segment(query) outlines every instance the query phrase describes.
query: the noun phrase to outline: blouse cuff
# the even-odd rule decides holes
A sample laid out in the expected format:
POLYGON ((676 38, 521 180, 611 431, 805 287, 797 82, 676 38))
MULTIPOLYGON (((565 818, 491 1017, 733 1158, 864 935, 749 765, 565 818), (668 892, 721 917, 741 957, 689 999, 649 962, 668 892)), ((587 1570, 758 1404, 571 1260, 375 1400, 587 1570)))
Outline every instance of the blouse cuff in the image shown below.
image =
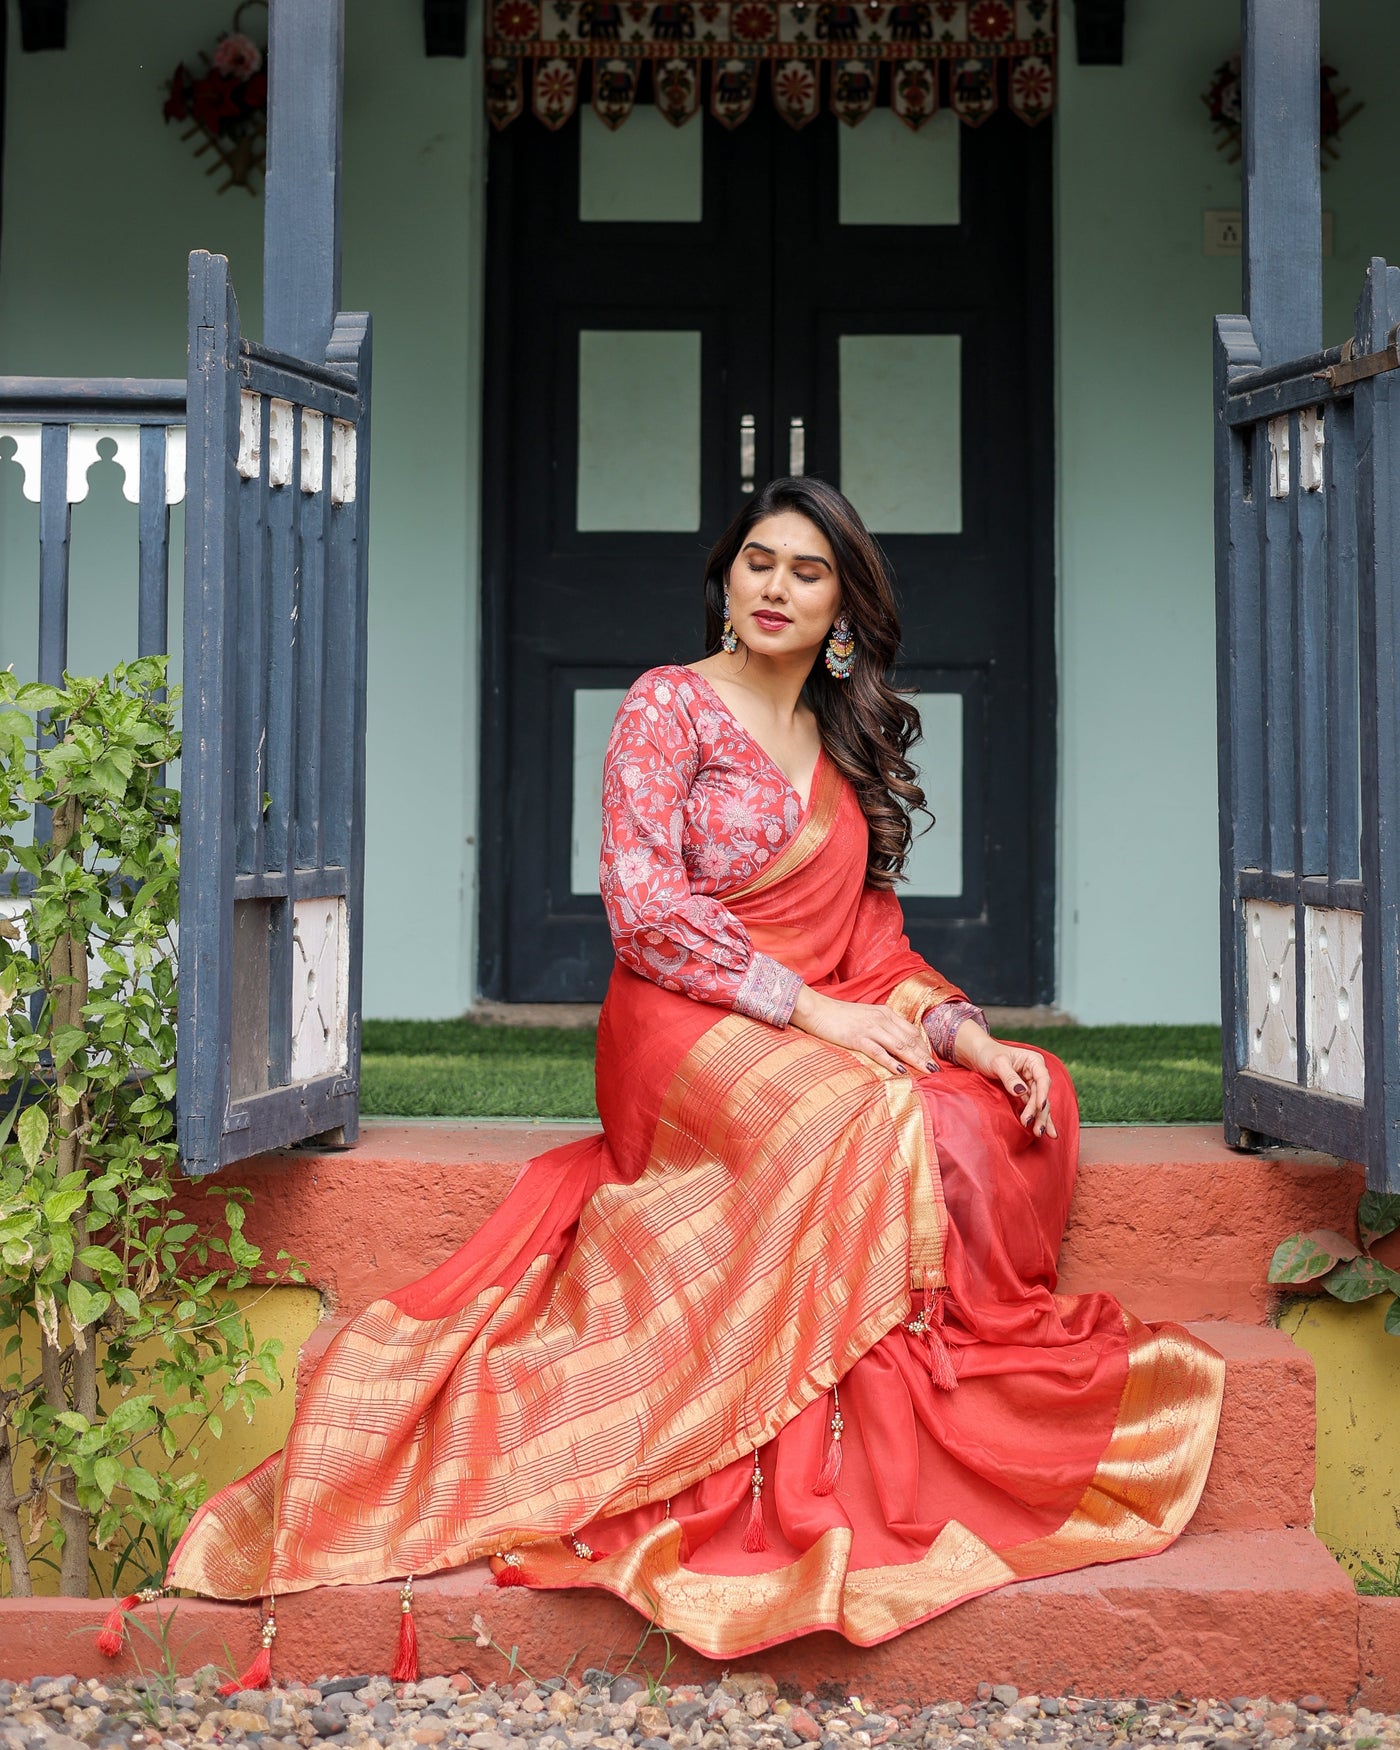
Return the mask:
POLYGON ((760 952, 754 952, 734 1001, 734 1010, 777 1027, 786 1027, 803 987, 803 980, 797 974, 776 960, 760 952))
POLYGON ((935 1055, 946 1061, 953 1061, 955 1034, 964 1021, 972 1021, 984 1031, 988 1031, 985 1014, 980 1008, 965 1000, 947 1000, 928 1011, 923 1018, 923 1026, 935 1055))

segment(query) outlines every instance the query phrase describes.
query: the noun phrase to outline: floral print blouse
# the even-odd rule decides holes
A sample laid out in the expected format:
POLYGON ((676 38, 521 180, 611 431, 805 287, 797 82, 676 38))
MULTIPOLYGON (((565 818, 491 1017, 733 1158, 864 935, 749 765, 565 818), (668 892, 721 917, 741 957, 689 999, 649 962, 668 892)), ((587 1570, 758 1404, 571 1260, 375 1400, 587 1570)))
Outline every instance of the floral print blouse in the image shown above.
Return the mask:
MULTIPOLYGON (((632 686, 617 714, 605 759, 600 887, 618 959, 629 969, 666 988, 781 1026, 787 1024, 803 985, 797 974, 754 948, 743 925, 715 894, 751 880, 785 845, 801 823, 802 799, 703 676, 678 664, 649 670, 632 686)), ((943 1003, 925 1019, 926 1032, 937 1055, 951 1058, 953 1037, 964 1018, 986 1026, 980 1010, 963 1001, 943 1003)), ((857 927, 867 932, 903 934, 902 912, 893 893, 867 889, 857 927)))

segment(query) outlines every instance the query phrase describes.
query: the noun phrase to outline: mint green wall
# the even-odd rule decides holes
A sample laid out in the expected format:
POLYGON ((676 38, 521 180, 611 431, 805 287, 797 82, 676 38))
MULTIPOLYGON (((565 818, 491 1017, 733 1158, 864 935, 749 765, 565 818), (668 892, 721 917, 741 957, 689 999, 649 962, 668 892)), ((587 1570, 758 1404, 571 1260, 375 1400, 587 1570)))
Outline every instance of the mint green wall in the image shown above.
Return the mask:
MULTIPOLYGON (((369 1014, 451 1014, 470 1002, 474 958, 475 664, 482 129, 478 63, 424 57, 418 0, 348 0, 345 106, 344 305, 375 313, 365 1008, 369 1014)), ((262 201, 236 188, 222 195, 160 112, 168 73, 229 26, 231 5, 203 0, 87 0, 70 8, 67 51, 21 54, 16 7, 11 8, 0 292, 0 371, 184 376, 186 254, 198 246, 229 255, 246 333, 260 334, 262 201)), ((135 632, 135 508, 121 503, 115 469, 94 471, 89 502, 74 507, 71 663, 79 670, 111 661, 135 632)), ((0 660, 33 669, 35 509, 20 498, 18 468, 0 466, 0 660)))
MULTIPOLYGON (((1056 121, 1061 757, 1059 1001, 1084 1022, 1201 1020, 1218 1018, 1217 842, 1212 520, 1211 319, 1241 307, 1240 262, 1202 254, 1203 210, 1239 206, 1239 171, 1219 153, 1200 98, 1212 69, 1237 46, 1237 8, 1211 0, 1144 0, 1128 6, 1125 66, 1081 69, 1065 55, 1056 121)), ((1335 213, 1335 256, 1325 263, 1327 341, 1343 338, 1369 254, 1400 258, 1400 226, 1388 168, 1400 143, 1400 70, 1374 47, 1387 10, 1374 0, 1323 0, 1323 48, 1365 110, 1344 130, 1341 159, 1323 177, 1323 205, 1335 213)))
MULTIPOLYGON (((1056 120, 1061 729, 1059 1002, 1084 1020, 1195 1020, 1217 1013, 1215 758, 1209 346, 1212 314, 1240 307, 1239 262, 1202 254, 1202 209, 1238 205, 1238 173, 1217 151, 1199 99, 1212 67, 1235 46, 1235 10, 1211 0, 1133 0, 1123 68, 1080 69, 1065 56, 1056 120)), ((374 310, 376 327, 365 1011, 436 1016, 461 1011, 474 991, 480 305, 485 141, 478 62, 424 57, 418 0, 348 0, 344 302, 374 310)), ((87 0, 71 8, 67 52, 22 55, 13 0, 2 243, 0 250, 0 371, 182 374, 185 253, 198 245, 230 255, 247 331, 258 334, 262 203, 235 189, 220 197, 160 111, 165 76, 228 23, 229 7, 209 0, 87 0)), ((1324 204, 1335 213, 1336 256, 1325 265, 1328 339, 1341 338, 1370 251, 1400 256, 1400 231, 1387 172, 1400 136, 1400 64, 1375 52, 1379 0, 1328 0, 1323 44, 1366 109, 1346 130, 1341 161, 1324 176, 1324 204)), ((118 652, 134 617, 134 518, 108 468, 74 515, 74 666, 96 666, 118 652)), ((0 465, 0 662, 32 665, 34 509, 20 498, 17 468, 0 465)))

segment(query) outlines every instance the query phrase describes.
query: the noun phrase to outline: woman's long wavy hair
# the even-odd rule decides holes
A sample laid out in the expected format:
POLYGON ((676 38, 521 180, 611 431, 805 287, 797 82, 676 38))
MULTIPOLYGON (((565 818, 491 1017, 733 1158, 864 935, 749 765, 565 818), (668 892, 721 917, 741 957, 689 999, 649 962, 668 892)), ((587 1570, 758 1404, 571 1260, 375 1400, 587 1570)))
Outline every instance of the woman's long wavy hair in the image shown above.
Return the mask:
POLYGON ((823 533, 835 557, 843 610, 849 617, 856 640, 854 673, 844 682, 831 677, 821 659, 814 664, 802 695, 815 712, 825 753, 855 789, 869 827, 868 885, 889 889, 899 879, 912 842, 911 812, 926 805, 907 751, 920 734, 919 712, 891 680, 901 633, 891 574, 881 551, 846 498, 831 485, 813 477, 785 477, 771 482, 749 501, 710 550, 705 573, 706 652, 718 651, 724 624, 724 594, 729 573, 758 521, 789 510, 804 516, 823 533))

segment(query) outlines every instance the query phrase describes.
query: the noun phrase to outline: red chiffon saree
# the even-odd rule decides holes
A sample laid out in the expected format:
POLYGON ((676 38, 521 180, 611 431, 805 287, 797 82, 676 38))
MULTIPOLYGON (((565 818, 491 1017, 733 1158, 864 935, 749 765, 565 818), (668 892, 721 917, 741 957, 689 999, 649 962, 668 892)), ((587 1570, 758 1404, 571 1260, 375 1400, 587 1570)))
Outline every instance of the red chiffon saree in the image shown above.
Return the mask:
MULTIPOLYGON (((338 1336, 306 1390, 284 1451, 205 1504, 173 1556, 170 1584, 229 1599, 424 1574, 486 1556, 514 1584, 605 1587, 702 1652, 727 1659, 823 1627, 868 1645, 1006 1582, 1162 1550, 1191 1518, 1208 1470, 1224 1383, 1221 1359, 1177 1325, 1144 1326, 1105 1295, 1057 1296, 1055 1263, 1071 1196, 1078 1139, 1074 1089, 1051 1058, 1055 1138, 1028 1135, 1003 1090, 960 1068, 900 1076, 799 1031, 690 995, 674 933, 656 932, 649 964, 642 907, 634 959, 649 975, 617 965, 599 1024, 597 1083, 603 1133, 534 1159, 483 1230, 428 1276, 370 1307, 338 1336)), ((889 1004, 914 1021, 960 994, 907 947, 894 899, 865 889, 866 826, 852 789, 823 758, 809 804, 777 796, 780 835, 750 831, 745 854, 710 870, 710 896, 687 889, 692 945, 762 1013, 770 966, 840 998, 889 1004), (724 931, 746 946, 725 971, 724 931)), ((672 816, 656 840, 677 850, 695 819, 672 816)), ((723 726, 738 769, 764 759, 723 726)))

